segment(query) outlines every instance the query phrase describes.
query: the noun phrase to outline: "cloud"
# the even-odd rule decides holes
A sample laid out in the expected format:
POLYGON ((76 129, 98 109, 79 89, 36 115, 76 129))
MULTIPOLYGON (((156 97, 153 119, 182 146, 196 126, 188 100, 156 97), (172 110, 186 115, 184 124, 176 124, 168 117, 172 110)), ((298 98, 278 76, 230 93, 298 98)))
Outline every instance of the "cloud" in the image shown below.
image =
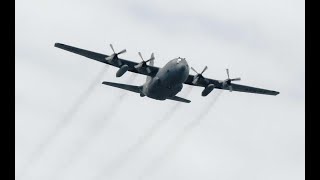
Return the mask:
POLYGON ((201 109, 200 113, 189 123, 185 126, 183 128, 173 141, 172 143, 168 145, 164 152, 156 158, 152 160, 148 166, 144 169, 142 173, 139 177, 138 179, 140 180, 145 179, 151 174, 162 164, 165 159, 170 157, 175 153, 177 148, 186 140, 188 134, 190 134, 194 128, 197 128, 207 115, 216 103, 218 99, 223 91, 219 90, 217 91, 219 92, 214 93, 214 97, 211 99, 209 103, 205 105, 203 109, 201 109))
MULTIPOLYGON (((125 163, 132 157, 133 157, 135 153, 145 145, 163 125, 163 124, 168 122, 171 119, 175 112, 177 112, 180 106, 181 106, 181 102, 175 102, 175 104, 158 120, 153 124, 151 128, 146 130, 146 132, 140 137, 138 139, 134 144, 121 153, 115 158, 110 162, 109 161, 107 166, 103 168, 102 173, 97 175, 96 179, 102 179, 106 177, 106 176, 109 178, 120 169, 123 165, 125 163)), ((192 87, 188 86, 183 96, 187 98, 190 93, 192 89, 192 87)))
MULTIPOLYGON (((119 96, 115 98, 111 105, 105 113, 105 116, 99 120, 95 120, 95 121, 91 123, 91 127, 89 127, 85 130, 88 132, 82 132, 82 135, 76 139, 73 143, 73 147, 71 153, 66 156, 67 158, 64 162, 64 164, 59 166, 59 168, 55 170, 50 179, 60 179, 60 178, 68 169, 79 157, 83 152, 85 148, 89 146, 92 139, 99 135, 103 129, 105 129, 108 123, 118 111, 119 108, 121 104, 126 98, 129 93, 130 95, 130 92, 124 91, 119 96)), ((131 74, 125 83, 130 84, 136 79, 137 75, 138 74, 131 74)), ((95 82, 95 84, 100 84, 101 80, 99 78, 99 82, 95 82)))
MULTIPOLYGON (((101 79, 106 72, 107 72, 105 67, 103 67, 99 73, 96 76, 91 83, 84 92, 80 95, 73 104, 56 126, 46 138, 38 145, 34 151, 30 156, 29 160, 26 163, 24 167, 17 177, 18 178, 22 177, 27 170, 35 163, 39 160, 48 147, 59 133, 67 126, 71 123, 75 114, 78 113, 81 107, 87 100, 94 91, 94 89, 101 81, 101 79)), ((106 66, 107 68, 110 66, 106 66)))
MULTIPOLYGON (((304 45, 304 1, 268 0, 220 1, 200 0, 196 2, 189 0, 183 1, 161 0, 115 1, 41 0, 22 1, 16 0, 16 52, 16 135, 16 173, 20 172, 39 144, 59 126, 60 120, 78 97, 104 65, 100 63, 53 47, 55 41, 106 54, 112 53, 108 46, 111 42, 119 50, 126 47, 127 53, 120 57, 137 62, 141 61, 137 53, 141 51, 145 57, 154 51, 157 66, 161 67, 170 59, 180 56, 186 58, 190 66, 199 69, 206 65, 210 68, 203 76, 220 80, 226 78, 225 67, 229 68, 233 77, 241 77, 241 84, 273 89, 280 91, 280 95, 274 97, 234 92, 226 92, 213 114, 208 114, 201 117, 208 124, 194 128, 186 128, 200 132, 191 134, 183 145, 189 148, 179 148, 179 152, 172 156, 176 148, 169 152, 168 167, 154 168, 162 172, 151 175, 153 179, 244 179, 248 180, 265 178, 278 179, 302 179, 304 174, 304 83, 304 45), (211 123, 213 117, 218 120, 211 123)), ((176 137, 176 132, 162 127, 153 138, 144 145, 133 151, 135 156, 121 154, 134 142, 149 132, 147 127, 152 127, 152 123, 157 123, 155 117, 165 115, 169 102, 161 102, 129 95, 121 105, 115 105, 112 100, 117 97, 118 89, 107 88, 100 85, 75 115, 67 130, 62 132, 33 166, 28 168, 25 179, 49 179, 52 175, 64 179, 91 179, 99 174, 109 160, 117 157, 125 159, 122 167, 117 175, 134 178, 157 151, 172 137, 176 137), (117 123, 108 124, 108 132, 99 126, 105 118, 96 118, 112 106, 120 107, 126 111, 114 112, 112 120, 117 123), (144 110, 145 116, 137 118, 137 112, 144 110), (95 134, 96 127, 101 132, 93 136, 84 137, 90 133, 95 134), (102 121, 89 121, 94 118, 102 121), (68 167, 62 171, 59 167, 68 167)), ((194 119, 193 115, 203 112, 202 108, 212 96, 201 98, 201 88, 195 87, 190 94, 192 102, 181 111, 172 113, 174 121, 167 122, 167 127, 174 129, 194 119)), ((108 71, 110 75, 103 77, 110 81, 123 83, 126 79, 115 77, 116 68, 112 67, 108 71)), ((144 82, 146 77, 140 75, 139 81, 144 82)))

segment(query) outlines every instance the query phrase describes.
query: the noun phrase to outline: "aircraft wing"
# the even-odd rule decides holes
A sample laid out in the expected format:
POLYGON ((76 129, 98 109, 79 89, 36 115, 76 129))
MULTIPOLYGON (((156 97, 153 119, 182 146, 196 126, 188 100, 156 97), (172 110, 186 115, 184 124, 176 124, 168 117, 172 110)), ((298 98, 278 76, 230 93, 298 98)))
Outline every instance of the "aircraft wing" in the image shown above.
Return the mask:
POLYGON ((146 65, 147 68, 146 68, 141 69, 138 71, 134 66, 140 63, 138 63, 131 61, 119 58, 118 57, 118 61, 121 63, 111 63, 104 58, 106 58, 110 56, 106 55, 90 51, 67 45, 59 43, 55 43, 55 45, 54 46, 61 49, 80 55, 100 62, 114 66, 119 68, 123 65, 128 65, 128 71, 132 72, 149 76, 154 77, 158 71, 160 69, 157 67, 146 65), (148 67, 150 70, 148 73, 147 69, 148 67))
MULTIPOLYGON (((279 92, 271 90, 264 89, 255 87, 237 84, 232 83, 231 85, 232 87, 232 91, 236 91, 250 93, 262 94, 269 95, 275 95, 279 94, 279 92)), ((214 88, 226 90, 230 90, 228 86, 224 86, 222 81, 211 79, 207 78, 203 79, 196 84, 193 84, 192 82, 194 78, 194 76, 193 75, 189 75, 187 79, 184 83, 189 85, 205 87, 210 84, 214 84, 214 88)))
MULTIPOLYGON (((134 66, 139 64, 139 63, 119 58, 118 59, 119 63, 111 63, 104 58, 106 58, 110 56, 106 55, 75 47, 59 43, 55 43, 55 47, 74 53, 94 60, 107 64, 120 68, 123 65, 128 65, 128 71, 136 73, 153 77, 157 74, 159 68, 157 67, 146 65, 146 68, 143 68, 138 71, 134 66), (149 70, 151 71, 147 71, 147 67, 149 70)), ((279 92, 265 89, 242 85, 232 83, 232 90, 235 91, 251 93, 263 94, 270 95, 276 95, 280 93, 279 92)), ((217 80, 207 78, 204 80, 199 81, 196 85, 192 83, 194 77, 193 75, 189 75, 187 79, 184 83, 187 84, 197 86, 206 87, 210 84, 214 84, 215 88, 220 89, 229 90, 229 87, 225 86, 224 87, 222 82, 217 80)))

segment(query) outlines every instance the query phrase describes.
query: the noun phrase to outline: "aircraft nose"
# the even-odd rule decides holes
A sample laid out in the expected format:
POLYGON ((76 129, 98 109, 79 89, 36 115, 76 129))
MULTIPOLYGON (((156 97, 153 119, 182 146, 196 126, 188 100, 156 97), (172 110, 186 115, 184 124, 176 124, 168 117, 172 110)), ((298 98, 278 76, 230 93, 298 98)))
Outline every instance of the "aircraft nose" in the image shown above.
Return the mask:
POLYGON ((188 65, 186 64, 187 63, 181 62, 178 67, 178 71, 183 72, 187 71, 188 69, 188 65))

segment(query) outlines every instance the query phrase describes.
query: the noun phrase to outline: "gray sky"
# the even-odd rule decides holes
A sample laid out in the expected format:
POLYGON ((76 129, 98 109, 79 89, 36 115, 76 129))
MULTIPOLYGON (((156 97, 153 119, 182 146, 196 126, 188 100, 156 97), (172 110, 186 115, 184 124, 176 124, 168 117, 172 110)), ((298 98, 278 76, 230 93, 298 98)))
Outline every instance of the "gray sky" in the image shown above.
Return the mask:
POLYGON ((191 1, 163 0, 155 1, 139 0, 133 1, 93 0, 89 1, 77 0, 32 0, 28 1, 16 0, 16 41, 15 90, 16 106, 15 145, 16 177, 26 180, 55 179, 138 179, 142 177, 146 179, 217 179, 221 180, 242 179, 250 180, 261 179, 304 179, 304 155, 305 75, 304 0, 248 0, 238 1, 234 0, 220 1, 205 0, 191 1), (102 53, 108 54, 112 52, 108 45, 112 43, 116 50, 128 49, 121 57, 135 61, 140 61, 137 51, 141 51, 145 57, 149 57, 151 53, 155 52, 155 65, 161 67, 169 60, 178 56, 185 57, 189 65, 200 71, 206 64, 209 68, 203 76, 221 80, 226 78, 225 68, 229 68, 231 77, 241 77, 241 84, 249 85, 280 91, 278 96, 267 96, 251 94, 215 90, 205 98, 201 97, 202 88, 185 86, 180 95, 191 100, 190 104, 177 104, 172 101, 157 101, 141 97, 136 94, 101 85, 102 80, 141 85, 145 80, 145 76, 133 76, 130 72, 119 78, 114 77, 117 69, 53 47, 55 42, 59 42, 102 53), (74 103, 81 104, 75 109, 74 103))

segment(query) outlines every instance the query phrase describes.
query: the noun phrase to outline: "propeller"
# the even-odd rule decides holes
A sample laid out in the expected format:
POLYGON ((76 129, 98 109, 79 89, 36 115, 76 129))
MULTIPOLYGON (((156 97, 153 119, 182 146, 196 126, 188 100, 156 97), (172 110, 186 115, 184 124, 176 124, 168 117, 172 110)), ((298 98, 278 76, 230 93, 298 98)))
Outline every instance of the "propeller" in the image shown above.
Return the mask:
MULTIPOLYGON (((152 53, 150 58, 149 59, 145 61, 142 56, 141 52, 138 52, 139 55, 142 60, 143 61, 133 67, 137 68, 135 69, 140 69, 146 67, 147 63, 148 62, 153 61, 155 59, 154 54, 155 53, 152 53)), ((152 71, 148 68, 146 68, 147 72, 149 73, 152 71)))
POLYGON ((124 49, 121 51, 117 53, 115 51, 112 44, 110 44, 110 46, 113 52, 113 54, 106 58, 104 58, 108 61, 111 60, 118 59, 118 55, 122 54, 126 52, 126 49, 124 49))
POLYGON ((201 79, 205 79, 202 74, 209 68, 206 66, 205 66, 201 73, 198 73, 192 66, 191 68, 197 75, 194 76, 194 78, 192 82, 193 84, 197 84, 197 82, 201 79))
POLYGON ((230 79, 229 72, 229 71, 227 68, 226 70, 228 78, 222 82, 224 87, 228 86, 229 87, 229 91, 232 92, 233 88, 232 90, 232 87, 231 81, 239 81, 242 79, 240 78, 236 78, 230 79))

